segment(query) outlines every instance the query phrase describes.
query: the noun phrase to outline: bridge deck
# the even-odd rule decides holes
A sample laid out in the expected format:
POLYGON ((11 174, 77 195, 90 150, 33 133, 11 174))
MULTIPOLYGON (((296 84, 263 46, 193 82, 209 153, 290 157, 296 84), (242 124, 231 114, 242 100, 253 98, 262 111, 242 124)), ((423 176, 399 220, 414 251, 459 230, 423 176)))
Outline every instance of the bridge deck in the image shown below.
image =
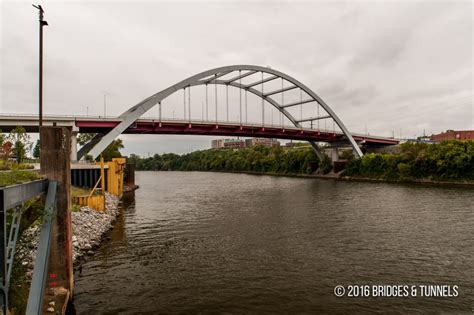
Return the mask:
MULTIPOLYGON (((323 142, 338 142, 345 141, 346 137, 342 133, 337 131, 310 129, 306 128, 302 129, 291 126, 283 126, 269 125, 263 126, 256 124, 246 123, 242 125, 237 122, 230 122, 188 121, 168 119, 160 121, 159 119, 144 119, 137 119, 137 121, 124 131, 127 134, 177 134, 223 136, 246 137, 258 137, 323 142)), ((101 133, 108 132, 121 122, 115 117, 68 116, 44 116, 44 125, 51 125, 55 123, 58 125, 75 126, 79 128, 79 132, 101 133)), ((29 115, 0 115, 0 130, 7 132, 19 125, 24 127, 29 132, 38 132, 38 121, 37 116, 29 115)), ((392 145, 400 143, 397 139, 365 135, 357 134, 352 134, 354 138, 357 142, 373 145, 392 145)))

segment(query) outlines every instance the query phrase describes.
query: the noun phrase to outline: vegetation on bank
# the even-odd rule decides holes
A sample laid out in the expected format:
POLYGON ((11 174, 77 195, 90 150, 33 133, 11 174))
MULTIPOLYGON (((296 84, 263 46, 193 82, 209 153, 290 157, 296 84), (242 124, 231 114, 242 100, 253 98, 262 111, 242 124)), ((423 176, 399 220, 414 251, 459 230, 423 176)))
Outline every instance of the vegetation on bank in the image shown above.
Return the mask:
MULTIPOLYGON (((224 171, 251 172, 285 174, 309 174, 316 170, 320 162, 318 158, 310 146, 299 146, 288 148, 277 146, 269 147, 258 145, 250 148, 235 149, 203 150, 181 155, 170 153, 160 155, 156 154, 153 157, 143 158, 133 154, 129 158, 129 162, 134 163, 137 170, 172 171, 224 171)), ((327 164, 329 161, 322 161, 327 164)))
POLYGON ((40 175, 37 173, 32 171, 18 170, 15 170, 11 171, 6 171, 0 172, 0 187, 7 186, 24 183, 27 182, 39 179, 40 175))
MULTIPOLYGON (((474 141, 460 141, 452 140, 437 144, 417 143, 405 143, 401 145, 401 152, 396 154, 368 153, 361 158, 356 158, 348 151, 341 154, 340 158, 347 160, 347 165, 341 176, 359 177, 388 180, 404 181, 415 180, 474 180, 474 141)), ((331 161, 326 155, 321 162, 310 146, 283 147, 274 147, 256 146, 251 148, 237 149, 202 150, 182 155, 170 153, 144 158, 132 154, 128 160, 136 165, 136 170, 175 171, 226 171, 280 174, 310 174, 319 168, 321 174, 328 174, 331 170, 331 161)))
POLYGON ((27 134, 25 128, 19 126, 14 128, 11 132, 7 134, 0 132, 0 156, 2 160, 10 160, 14 161, 20 165, 26 158, 27 154, 31 149, 33 145, 29 134, 27 134))
POLYGON ((360 159, 353 158, 349 159, 345 170, 342 176, 363 177, 390 180, 399 180, 403 181, 423 179, 434 180, 474 180, 474 141, 463 141, 452 140, 442 142, 438 144, 416 143, 405 143, 401 145, 401 152, 397 154, 392 154, 370 153, 366 154, 360 159))
MULTIPOLYGON (((105 150, 102 152, 102 156, 105 162, 110 161, 114 158, 118 158, 122 157, 120 150, 124 148, 123 142, 120 138, 116 138, 118 139, 113 140, 111 144, 107 146, 105 150)), ((82 146, 86 145, 89 142, 97 135, 94 133, 82 133, 78 135, 78 144, 82 146)), ((93 160, 92 156, 86 154, 85 159, 87 161, 92 162, 93 160)), ((100 157, 97 157, 96 161, 100 161, 100 157)))

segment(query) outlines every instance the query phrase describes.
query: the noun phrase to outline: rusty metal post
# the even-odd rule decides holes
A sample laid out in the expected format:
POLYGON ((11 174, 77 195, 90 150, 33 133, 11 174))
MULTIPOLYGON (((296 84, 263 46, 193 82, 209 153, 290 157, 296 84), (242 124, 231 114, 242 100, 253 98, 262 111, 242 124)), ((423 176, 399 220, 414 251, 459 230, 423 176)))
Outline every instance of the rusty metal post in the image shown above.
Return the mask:
POLYGON ((66 127, 44 127, 40 127, 41 151, 40 165, 41 169, 41 174, 45 176, 50 180, 58 182, 57 192, 56 207, 57 211, 54 219, 51 250, 50 254, 48 278, 46 288, 46 297, 55 300, 56 310, 65 309, 69 299, 72 295, 74 278, 73 277, 72 241, 71 208, 71 197, 70 193, 71 177, 70 164, 71 142, 71 129, 66 127))

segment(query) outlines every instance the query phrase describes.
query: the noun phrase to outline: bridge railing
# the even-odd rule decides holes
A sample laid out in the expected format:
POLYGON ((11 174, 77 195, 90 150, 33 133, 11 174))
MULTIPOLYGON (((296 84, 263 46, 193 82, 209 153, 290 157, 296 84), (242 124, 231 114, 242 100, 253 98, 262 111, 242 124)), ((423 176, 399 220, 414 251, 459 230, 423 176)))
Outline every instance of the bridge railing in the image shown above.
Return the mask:
MULTIPOLYGON (((135 122, 144 122, 148 121, 153 122, 169 122, 197 124, 208 123, 206 124, 229 125, 255 127, 262 127, 261 123, 230 120, 227 121, 221 120, 216 121, 211 119, 207 120, 203 118, 200 119, 193 116, 192 120, 179 118, 143 116, 135 122)), ((311 132, 331 133, 342 134, 342 131, 337 128, 324 127, 322 123, 318 125, 315 123, 312 128, 309 126, 296 127, 291 123, 286 121, 282 124, 277 121, 272 122, 267 122, 263 127, 268 128, 282 128, 290 130, 301 130, 311 132)), ((120 117, 93 115, 67 115, 56 114, 52 115, 45 115, 43 116, 45 120, 52 119, 65 120, 69 119, 73 121, 90 119, 96 121, 120 121, 120 117)), ((356 133, 352 132, 353 136, 375 139, 390 140, 400 140, 393 137, 388 137, 372 135, 365 133, 356 133)), ((0 119, 5 118, 18 118, 37 119, 37 115, 29 114, 12 114, 1 114, 0 119)))
POLYGON ((54 214, 57 182, 42 179, 22 184, 9 186, 0 188, 0 222, 1 226, 0 231, 0 260, 1 264, 0 271, 0 292, 1 296, 0 305, 2 314, 7 314, 8 306, 8 296, 10 281, 19 233, 22 211, 22 205, 33 198, 46 194, 46 200, 44 220, 41 230, 40 238, 34 270, 34 274, 29 296, 27 314, 37 314, 41 313, 41 303, 30 303, 30 299, 42 302, 45 284, 51 239, 51 224, 54 214), (7 233, 7 211, 13 208, 9 231, 7 233))

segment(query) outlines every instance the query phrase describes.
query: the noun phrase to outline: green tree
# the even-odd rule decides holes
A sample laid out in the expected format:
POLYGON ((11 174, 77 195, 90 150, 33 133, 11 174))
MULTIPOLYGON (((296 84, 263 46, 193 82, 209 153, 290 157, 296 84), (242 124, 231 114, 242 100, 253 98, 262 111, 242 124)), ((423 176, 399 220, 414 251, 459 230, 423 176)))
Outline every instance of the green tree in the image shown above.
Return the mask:
POLYGON ((323 158, 321 162, 320 167, 322 174, 325 174, 329 173, 332 169, 332 163, 331 159, 328 155, 324 154, 323 153, 323 158))
POLYGON ((401 152, 397 154, 382 154, 376 153, 366 154, 361 158, 349 160, 344 175, 369 177, 376 178, 405 180, 421 178, 434 179, 445 179, 454 180, 465 179, 474 180, 474 141, 465 141, 451 140, 442 142, 438 144, 414 143, 405 143, 401 145, 401 152))
MULTIPOLYGON (((113 141, 112 142, 102 153, 102 155, 104 159, 104 161, 110 161, 114 158, 118 158, 123 156, 121 155, 120 150, 124 148, 124 146, 122 140, 118 138, 113 141)), ((100 158, 96 159, 99 160, 100 158)))
MULTIPOLYGON (((114 158, 118 158, 123 156, 122 155, 119 150, 124 148, 123 141, 119 138, 115 140, 109 145, 106 148, 102 153, 102 155, 104 159, 104 161, 110 161, 114 158)), ((97 134, 95 133, 80 133, 77 138, 79 145, 83 146, 90 142, 97 134)), ((93 158, 91 157, 87 157, 86 155, 85 160, 90 160, 93 158)), ((100 156, 96 160, 100 160, 100 156)))
POLYGON ((0 130, 0 147, 2 147, 6 139, 6 135, 3 133, 1 129, 0 130))
POLYGON ((27 152, 31 150, 32 144, 30 137, 26 132, 25 128, 20 126, 15 127, 10 133, 7 138, 13 145, 12 153, 14 154, 17 163, 21 163, 26 157, 27 152))
POLYGON ((36 158, 40 158, 40 142, 39 138, 36 142, 36 143, 33 150, 33 157, 36 158))
POLYGON ((79 144, 79 145, 83 146, 92 140, 96 135, 96 133, 81 133, 77 136, 77 140, 79 144))
POLYGON ((17 163, 19 164, 23 162, 26 157, 26 150, 25 145, 24 143, 20 141, 16 141, 14 144, 14 146, 12 152, 14 155, 17 163))

